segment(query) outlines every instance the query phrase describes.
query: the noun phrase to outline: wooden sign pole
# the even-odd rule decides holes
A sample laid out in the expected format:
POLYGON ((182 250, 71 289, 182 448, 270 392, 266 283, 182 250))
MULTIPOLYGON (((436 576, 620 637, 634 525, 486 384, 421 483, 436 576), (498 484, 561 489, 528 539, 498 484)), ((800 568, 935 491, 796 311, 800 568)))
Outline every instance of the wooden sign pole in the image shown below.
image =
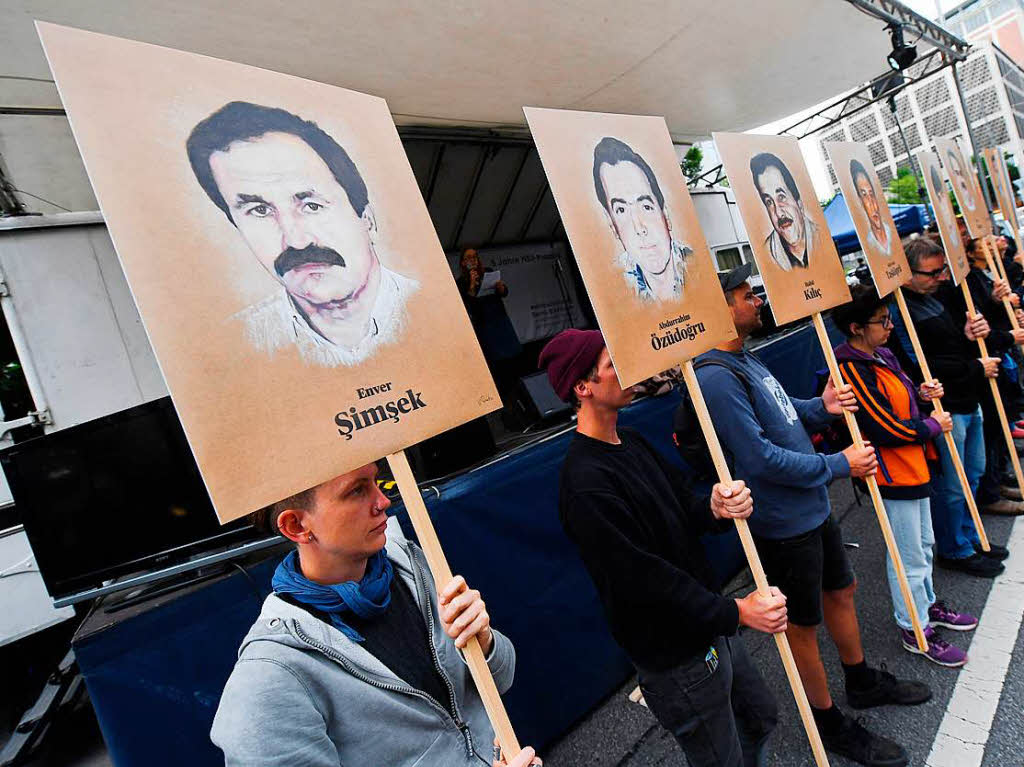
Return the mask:
MULTIPOLYGON (((404 451, 386 456, 437 587, 442 589, 453 577, 404 451)), ((474 635, 462 651, 494 731, 504 754, 511 756, 519 753, 521 749, 486 661, 478 640, 474 635)))
MULTIPOLYGON (((1024 488, 1024 476, 1014 442, 1005 410, 999 393, 997 380, 993 378, 988 378, 992 396, 995 404, 1017 482, 1019 487, 1024 488)), ((978 315, 969 289, 965 280, 961 280, 961 286, 967 308, 971 316, 978 315)), ((984 339, 978 337, 977 342, 982 357, 988 357, 989 355, 984 339)))
MULTIPOLYGON (((773 635, 817 765, 821 767, 827 767, 829 763, 785 632, 773 635)), ((730 483, 732 479, 721 445, 718 439, 691 360, 686 360, 682 365, 684 378, 721 484, 730 483)), ((746 520, 736 518, 735 523, 744 552, 759 594, 765 597, 770 597, 770 587, 746 520)))
MULTIPOLYGON (((923 652, 927 652, 928 646, 913 600, 911 589, 907 580, 904 566, 894 538, 889 520, 874 476, 866 476, 865 479, 889 555, 894 565, 901 592, 908 610, 919 649, 923 652)), ((842 377, 820 312, 815 312, 812 316, 821 347, 833 381, 836 387, 846 385, 842 377)), ((843 415, 855 445, 863 448, 864 442, 854 414, 844 409, 843 415)))
MULTIPOLYGON (((996 278, 1006 282, 1006 275, 998 255, 998 250, 992 243, 993 235, 988 235, 978 239, 984 253, 989 270, 996 278)), ((1002 302, 1009 318, 1012 328, 1016 330, 1020 328, 1015 312, 1009 297, 1003 297, 1002 302)))
MULTIPOLYGON (((943 436, 959 479, 966 502, 984 551, 990 551, 990 545, 960 456, 958 452, 951 432, 943 432, 943 436)), ((895 291, 896 301, 918 362, 923 377, 926 382, 934 381, 909 312, 901 287, 897 286, 895 291)), ((932 398, 931 402, 936 412, 945 413, 940 398, 932 398)))

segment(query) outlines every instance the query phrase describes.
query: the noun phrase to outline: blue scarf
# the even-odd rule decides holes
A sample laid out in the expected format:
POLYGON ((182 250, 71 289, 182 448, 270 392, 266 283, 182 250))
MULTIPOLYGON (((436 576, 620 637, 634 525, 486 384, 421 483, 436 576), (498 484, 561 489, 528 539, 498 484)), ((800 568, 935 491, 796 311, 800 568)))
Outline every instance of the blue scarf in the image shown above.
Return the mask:
POLYGON ((303 604, 327 614, 335 627, 351 640, 358 643, 365 641, 361 634, 344 622, 344 615, 350 612, 362 618, 372 618, 382 615, 390 605, 390 588, 393 575, 392 565, 383 548, 368 560, 365 574, 359 582, 349 581, 338 584, 324 585, 313 582, 304 576, 299 569, 297 551, 293 551, 278 565, 272 580, 273 590, 279 594, 289 594, 303 604))

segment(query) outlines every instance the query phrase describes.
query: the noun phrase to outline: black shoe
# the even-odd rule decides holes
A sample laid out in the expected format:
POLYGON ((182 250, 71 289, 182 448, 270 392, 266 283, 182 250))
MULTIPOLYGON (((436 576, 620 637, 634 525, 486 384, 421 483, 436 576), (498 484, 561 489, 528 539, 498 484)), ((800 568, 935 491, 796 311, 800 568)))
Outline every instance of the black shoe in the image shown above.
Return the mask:
POLYGON ((933 696, 928 686, 920 682, 897 679, 893 674, 889 673, 884 663, 875 671, 875 684, 871 687, 861 690, 846 688, 847 703, 854 709, 862 709, 886 704, 909 705, 916 705, 926 702, 933 696))
POLYGON ((872 767, 903 767, 908 764, 908 755, 904 748, 898 744, 885 738, 873 734, 863 726, 861 718, 856 719, 844 716, 843 723, 839 730, 833 734, 820 733, 825 748, 829 751, 846 757, 860 764, 872 767))
POLYGON ((975 548, 976 553, 981 556, 997 562, 1001 562, 1008 558, 1009 553, 1007 548, 990 542, 990 550, 987 552, 983 551, 979 546, 975 548))
POLYGON ((953 558, 937 557, 936 561, 939 566, 947 569, 960 571, 974 576, 992 578, 1002 573, 1005 568, 999 561, 976 553, 968 557, 962 558, 953 558))

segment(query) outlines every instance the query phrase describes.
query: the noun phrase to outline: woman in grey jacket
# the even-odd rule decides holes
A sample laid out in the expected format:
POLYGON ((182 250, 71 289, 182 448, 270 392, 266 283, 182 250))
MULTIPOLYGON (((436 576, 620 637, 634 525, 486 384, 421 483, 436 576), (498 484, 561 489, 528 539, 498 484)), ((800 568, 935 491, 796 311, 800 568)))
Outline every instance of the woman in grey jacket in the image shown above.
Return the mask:
MULTIPOLYGON (((420 548, 403 539, 397 524, 389 525, 385 511, 391 504, 376 485, 377 466, 369 464, 255 513, 254 522, 295 542, 298 548, 279 567, 261 614, 243 641, 215 717, 210 737, 224 751, 227 767, 375 765, 433 767, 490 765, 493 732, 460 651, 472 635, 478 637, 499 691, 506 692, 514 678, 515 654, 509 639, 491 629, 483 600, 457 576, 438 595, 420 548)), ((533 749, 526 749, 509 764, 531 764, 533 749)))

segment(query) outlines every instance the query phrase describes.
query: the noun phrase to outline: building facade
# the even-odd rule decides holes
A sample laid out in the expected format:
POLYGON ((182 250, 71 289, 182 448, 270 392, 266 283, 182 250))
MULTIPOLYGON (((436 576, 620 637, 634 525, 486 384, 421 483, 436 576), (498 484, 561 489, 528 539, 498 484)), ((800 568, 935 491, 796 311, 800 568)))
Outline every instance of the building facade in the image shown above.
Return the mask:
POLYGON ((1024 68, 992 42, 982 42, 975 45, 966 61, 957 65, 967 111, 965 116, 951 69, 946 68, 898 93, 892 103, 887 98, 819 133, 818 149, 827 169, 833 193, 839 191, 837 177, 822 144, 828 141, 855 141, 867 144, 873 164, 883 186, 888 185, 902 167, 912 168, 906 149, 915 155, 935 138, 946 137, 958 139, 965 154, 973 152, 966 127, 968 120, 979 149, 993 146, 1012 156, 1011 162, 1019 168, 1024 168, 1024 68), (898 130, 901 125, 906 137, 906 146, 898 130))

